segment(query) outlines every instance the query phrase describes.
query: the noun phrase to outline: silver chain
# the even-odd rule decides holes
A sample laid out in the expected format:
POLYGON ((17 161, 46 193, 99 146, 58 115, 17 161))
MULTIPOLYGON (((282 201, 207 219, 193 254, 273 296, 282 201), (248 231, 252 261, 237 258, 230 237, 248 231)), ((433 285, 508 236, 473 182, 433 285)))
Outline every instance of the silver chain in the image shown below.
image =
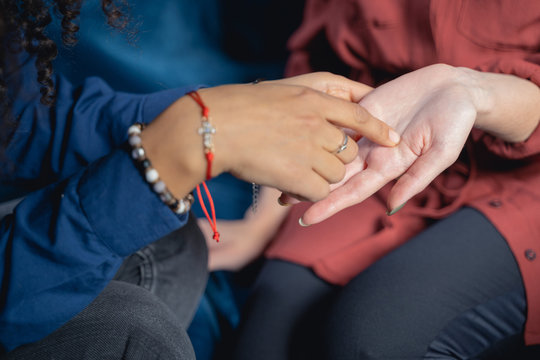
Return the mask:
POLYGON ((257 210, 259 194, 260 187, 258 184, 254 183, 252 183, 252 202, 251 209, 254 214, 257 210))

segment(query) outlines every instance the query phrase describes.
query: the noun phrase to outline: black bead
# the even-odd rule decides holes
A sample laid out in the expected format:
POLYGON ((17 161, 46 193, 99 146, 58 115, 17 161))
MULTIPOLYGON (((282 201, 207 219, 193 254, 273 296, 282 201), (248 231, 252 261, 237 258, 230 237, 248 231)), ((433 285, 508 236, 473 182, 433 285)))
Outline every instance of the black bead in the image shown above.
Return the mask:
POLYGON ((178 200, 174 199, 174 201, 169 204, 169 207, 174 210, 175 209, 177 208, 179 204, 178 200))

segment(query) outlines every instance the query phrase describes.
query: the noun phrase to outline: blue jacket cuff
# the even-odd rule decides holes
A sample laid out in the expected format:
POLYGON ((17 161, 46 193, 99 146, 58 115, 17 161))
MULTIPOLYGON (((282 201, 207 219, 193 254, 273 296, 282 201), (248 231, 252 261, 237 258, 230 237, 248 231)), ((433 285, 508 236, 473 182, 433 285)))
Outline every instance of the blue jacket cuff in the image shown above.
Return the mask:
POLYGON ((80 182, 79 193, 81 206, 98 238, 112 251, 119 256, 126 256, 177 229, 184 225, 187 220, 187 215, 177 216, 164 204, 145 181, 127 152, 119 149, 107 156, 91 164, 87 169, 80 182))

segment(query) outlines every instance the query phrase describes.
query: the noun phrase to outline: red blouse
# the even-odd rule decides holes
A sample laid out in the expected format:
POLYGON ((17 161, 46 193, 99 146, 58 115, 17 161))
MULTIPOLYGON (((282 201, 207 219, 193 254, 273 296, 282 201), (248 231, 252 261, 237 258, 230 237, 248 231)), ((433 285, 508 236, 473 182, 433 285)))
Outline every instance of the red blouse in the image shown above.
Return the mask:
MULTIPOLYGON (((540 130, 537 129, 526 142, 510 144, 478 130, 473 130, 461 159, 442 174, 425 190, 407 203, 403 209, 391 217, 386 216, 385 200, 389 190, 387 186, 361 204, 344 210, 322 223, 302 229, 297 222, 307 205, 301 204, 293 207, 276 238, 267 251, 267 257, 284 259, 311 267, 319 276, 335 284, 344 284, 375 261, 424 229, 430 220, 444 217, 464 206, 474 207, 488 217, 506 239, 519 265, 525 286, 528 305, 528 316, 525 331, 526 344, 540 344, 540 130)), ((376 85, 407 72, 435 63, 473 68, 481 71, 512 74, 540 85, 540 0, 414 0, 406 1, 384 0, 307 0, 304 22, 288 43, 292 52, 288 67, 288 75, 324 70, 339 72, 367 84, 376 85)))

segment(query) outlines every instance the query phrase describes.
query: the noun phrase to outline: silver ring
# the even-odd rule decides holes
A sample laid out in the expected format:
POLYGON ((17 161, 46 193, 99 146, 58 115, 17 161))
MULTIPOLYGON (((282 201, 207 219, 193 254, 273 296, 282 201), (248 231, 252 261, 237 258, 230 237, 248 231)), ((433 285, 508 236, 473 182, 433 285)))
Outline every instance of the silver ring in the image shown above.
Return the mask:
POLYGON ((341 130, 341 131, 343 134, 343 140, 341 145, 333 152, 334 154, 338 154, 347 149, 348 143, 348 135, 344 132, 346 131, 341 130))

